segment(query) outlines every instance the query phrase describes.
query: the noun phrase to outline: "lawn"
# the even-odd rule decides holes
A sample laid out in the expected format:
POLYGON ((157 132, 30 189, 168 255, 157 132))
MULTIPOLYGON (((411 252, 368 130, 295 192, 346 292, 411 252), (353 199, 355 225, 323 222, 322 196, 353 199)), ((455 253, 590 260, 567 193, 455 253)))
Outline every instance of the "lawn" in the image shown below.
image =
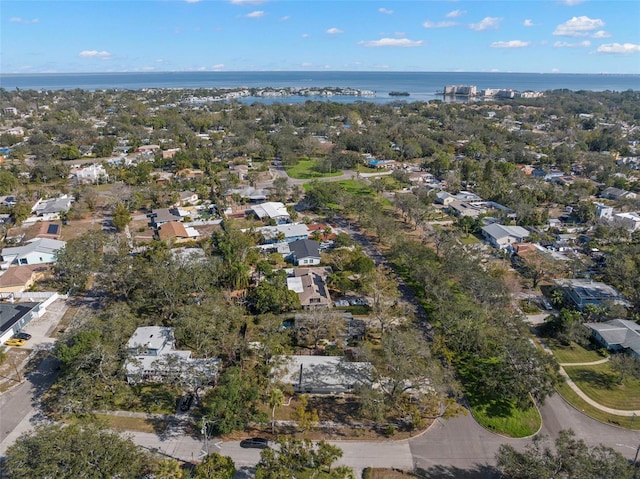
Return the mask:
POLYGON ((466 245, 479 243, 480 241, 477 237, 471 234, 467 234, 469 235, 464 235, 460 237, 460 240, 462 244, 466 245))
POLYGON ((493 414, 494 404, 479 404, 471 407, 472 413, 477 422, 484 427, 496 433, 516 438, 528 437, 536 433, 540 429, 542 422, 541 417, 537 408, 533 406, 525 410, 521 410, 511 405, 507 415, 503 413, 497 414, 493 414))
POLYGON ((640 430, 640 419, 629 417, 631 416, 619 416, 606 413, 592 406, 586 402, 565 383, 564 383, 557 388, 558 393, 569 403, 575 408, 590 417, 599 421, 630 429, 640 430))
POLYGON ((127 417, 108 414, 96 414, 96 417, 103 420, 107 423, 109 429, 113 429, 119 431, 133 431, 151 433, 161 433, 165 431, 169 425, 169 421, 164 419, 152 418, 127 417))
POLYGON ((602 405, 612 408, 622 410, 636 410, 640 409, 640 380, 628 378, 620 383, 618 373, 614 371, 609 362, 590 366, 581 366, 563 367, 570 377, 583 392, 592 399, 602 405))
POLYGON ((296 165, 286 168, 286 172, 291 178, 300 179, 308 179, 340 176, 343 174, 341 170, 329 173, 323 173, 317 170, 317 160, 313 159, 300 159, 296 165))
POLYGON ((568 346, 563 345, 557 340, 549 338, 550 339, 545 338, 544 340, 546 344, 552 351, 557 361, 562 364, 567 363, 581 363, 598 361, 604 358, 594 349, 587 349, 573 342, 568 346))

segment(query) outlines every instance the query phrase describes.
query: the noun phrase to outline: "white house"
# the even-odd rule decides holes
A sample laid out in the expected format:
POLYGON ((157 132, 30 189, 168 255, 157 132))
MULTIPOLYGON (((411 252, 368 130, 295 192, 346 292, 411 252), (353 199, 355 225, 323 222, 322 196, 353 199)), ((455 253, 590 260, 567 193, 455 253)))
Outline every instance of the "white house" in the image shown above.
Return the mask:
POLYGON ((640 215, 635 212, 630 212, 628 213, 618 213, 613 216, 613 220, 617 223, 625 228, 630 232, 634 232, 640 230, 640 215))
POLYGON ((78 168, 72 173, 75 177, 77 182, 81 184, 94 184, 107 182, 109 178, 108 174, 105 169, 101 164, 93 164, 83 168, 78 168))
POLYGON ((599 202, 594 202, 595 208, 595 212, 596 218, 600 219, 604 218, 605 219, 611 219, 613 215, 613 207, 604 204, 599 202))
POLYGON ((41 306, 42 303, 34 302, 19 302, 14 304, 6 303, 0 303, 0 344, 7 340, 29 323, 32 319, 40 317, 44 312, 44 307, 41 306))
POLYGON ((47 238, 35 238, 24 245, 15 247, 3 248, 1 253, 2 259, 1 268, 6 269, 12 265, 52 264, 56 262, 57 258, 57 252, 66 246, 66 242, 47 238))
POLYGON ((129 358, 125 363, 126 378, 129 383, 144 382, 162 382, 166 380, 174 381, 178 379, 184 379, 190 382, 212 382, 217 375, 220 360, 216 359, 191 359, 191 351, 174 349, 173 328, 152 326, 138 327, 127 343, 127 349, 129 353, 129 358))
POLYGON ((483 236, 489 241, 491 245, 497 248, 502 249, 508 248, 512 244, 523 242, 530 235, 529 231, 524 228, 517 226, 507 226, 497 223, 493 223, 482 228, 483 236))
POLYGON ((342 356, 300 356, 284 356, 275 359, 283 365, 275 368, 274 373, 275 378, 284 384, 290 384, 296 393, 325 394, 333 394, 349 392, 354 392, 360 386, 372 383, 372 371, 371 364, 367 362, 349 362, 342 356))
POLYGON ((254 206, 253 205, 252 211, 260 220, 267 218, 275 221, 279 223, 288 222, 290 218, 289 212, 284 204, 280 202, 265 202, 254 206))
POLYGON ((293 223, 291 224, 286 224, 271 226, 266 226, 259 229, 263 236, 266 243, 291 242, 298 240, 307 238, 309 234, 308 226, 303 223, 293 223))

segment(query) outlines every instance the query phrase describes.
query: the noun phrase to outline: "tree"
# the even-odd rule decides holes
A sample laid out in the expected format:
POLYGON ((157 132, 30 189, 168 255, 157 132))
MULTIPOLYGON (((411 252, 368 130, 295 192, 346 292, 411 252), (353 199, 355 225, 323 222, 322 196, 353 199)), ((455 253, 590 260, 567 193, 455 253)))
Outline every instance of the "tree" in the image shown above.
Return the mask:
POLYGON ((384 334, 386 328, 393 319, 393 312, 400 294, 395 276, 392 270, 385 266, 379 266, 374 270, 363 278, 362 282, 364 291, 371 299, 371 309, 372 315, 380 325, 381 333, 384 334))
POLYGON ((296 408, 293 415, 295 420, 296 420, 299 428, 304 432, 309 431, 319 420, 317 409, 309 407, 307 395, 303 395, 299 398, 300 404, 296 408))
POLYGON ((236 367, 231 367, 224 370, 215 388, 211 389, 203 399, 203 411, 205 416, 216 419, 215 427, 219 434, 228 434, 233 431, 244 430, 249 422, 262 419, 263 415, 260 411, 258 401, 260 397, 261 386, 257 377, 250 371, 243 371, 236 367))
POLYGON ((33 431, 22 435, 6 452, 6 460, 3 465, 10 478, 23 479, 54 477, 61 479, 87 479, 113 477, 137 479, 149 472, 151 460, 147 454, 141 450, 129 439, 125 439, 116 433, 101 429, 93 424, 74 424, 66 425, 52 424, 38 427, 33 431))
POLYGON ((232 479, 235 472, 235 465, 233 461, 230 457, 221 455, 217 453, 210 453, 203 459, 201 463, 197 465, 194 472, 193 479, 232 479))
POLYGON ((158 462, 154 469, 155 479, 183 479, 183 472, 181 468, 180 462, 174 459, 165 459, 158 462))
POLYGON ((522 452, 518 451, 510 445, 501 445, 496 457, 498 469, 505 479, 600 479, 605 478, 614 479, 631 479, 634 475, 634 467, 619 453, 612 449, 601 445, 589 448, 582 440, 577 440, 573 431, 569 430, 562 430, 555 442, 555 453, 551 448, 543 447, 540 435, 535 437, 533 443, 522 452))
POLYGON ((114 209, 112 216, 112 222, 115 228, 120 232, 124 231, 127 225, 131 222, 132 218, 130 213, 127 207, 122 203, 118 203, 114 209))
POLYGON ((277 447, 264 449, 261 454, 260 460, 256 467, 256 479, 293 479, 297 477, 320 477, 328 479, 354 479, 353 470, 347 467, 332 468, 333 463, 343 455, 343 451, 339 447, 331 445, 323 441, 314 443, 307 439, 281 438, 276 440, 277 447))
POLYGON ((65 287, 73 291, 83 291, 86 289, 89 277, 98 271, 103 263, 102 249, 106 241, 106 236, 100 231, 94 230, 90 230, 80 236, 72 239, 67 242, 64 248, 57 252, 57 260, 54 269, 57 278, 62 281, 65 287))
POLYGON ((284 404, 284 395, 282 391, 277 388, 273 388, 269 393, 269 402, 268 400, 269 405, 272 409, 271 415, 272 429, 272 434, 275 434, 275 408, 280 407, 284 404))

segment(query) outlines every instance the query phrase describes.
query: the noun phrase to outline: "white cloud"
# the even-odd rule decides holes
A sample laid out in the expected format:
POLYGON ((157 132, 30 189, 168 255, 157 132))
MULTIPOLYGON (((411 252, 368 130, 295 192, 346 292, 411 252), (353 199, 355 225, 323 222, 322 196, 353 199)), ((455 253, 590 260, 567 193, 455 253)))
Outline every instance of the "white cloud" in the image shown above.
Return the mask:
POLYGON ((266 0, 230 0, 230 3, 236 5, 258 5, 266 2, 264 1, 266 0))
POLYGON ((334 27, 331 28, 327 29, 326 32, 328 34, 334 35, 335 34, 340 34, 344 32, 338 28, 334 27))
POLYGON ((304 33, 300 36, 303 38, 309 38, 310 36, 310 34, 306 33, 304 33))
POLYGON ((106 51, 88 50, 84 50, 79 53, 80 58, 81 57, 86 58, 95 58, 108 59, 112 56, 111 55, 110 53, 106 51))
POLYGON ((220 71, 220 70, 224 69, 224 64, 216 64, 212 66, 212 70, 216 71, 220 71))
POLYGON ((394 11, 386 8, 381 7, 383 8, 379 8, 378 11, 379 12, 381 13, 390 15, 394 13, 394 11))
POLYGON ((453 10, 445 15, 446 18, 456 18, 460 16, 465 14, 467 12, 464 10, 453 10))
POLYGON ((521 48, 529 46, 530 42, 523 41, 519 40, 513 40, 509 41, 499 41, 491 43, 490 46, 492 48, 521 48))
POLYGON ((185 0, 186 3, 198 3, 202 0, 185 0))
POLYGON ((13 23, 30 24, 34 24, 39 23, 39 19, 38 18, 26 19, 19 17, 11 17, 9 21, 13 23))
POLYGON ((367 47, 415 47, 423 45, 425 43, 421 40, 417 41, 413 41, 409 39, 405 38, 382 38, 378 40, 361 41, 357 44, 367 47))
POLYGON ((265 14, 265 12, 263 11, 257 10, 252 12, 251 12, 246 15, 247 18, 259 18, 264 16, 265 14))
POLYGON ((309 62, 304 62, 299 66, 306 68, 313 67, 313 63, 309 62))
POLYGON ((562 0, 562 3, 567 6, 574 6, 584 2, 584 0, 562 0))
POLYGON ((451 27, 457 25, 457 23, 456 22, 448 21, 443 21, 434 23, 430 21, 426 21, 421 25, 425 28, 446 28, 451 27))
POLYGON ((557 48, 568 48, 585 47, 589 47, 591 44, 591 42, 587 40, 577 43, 564 42, 559 41, 555 42, 553 46, 557 48))
POLYGON ((561 36, 568 36, 572 37, 585 36, 590 32, 605 25, 605 23, 600 19, 592 19, 586 16, 582 16, 578 17, 574 17, 562 24, 558 25, 552 35, 561 36))
POLYGON ((526 27, 533 27, 534 25, 533 21, 530 19, 525 19, 523 22, 523 26, 526 27))
POLYGON ((280 22, 284 22, 290 20, 291 17, 289 16, 281 16, 279 20, 280 22))
POLYGON ((469 25, 470 28, 476 31, 481 31, 489 29, 498 29, 499 25, 503 18, 493 17, 486 17, 478 23, 474 23, 469 25))
POLYGON ((553 73, 558 73, 561 71, 557 68, 552 68, 551 71, 553 73))
POLYGON ((624 43, 625 44, 615 43, 605 44, 599 46, 596 51, 599 53, 630 54, 635 53, 640 53, 640 44, 624 43))
POLYGON ((610 33, 603 30, 600 30, 591 35, 592 38, 608 38, 612 36, 610 33))

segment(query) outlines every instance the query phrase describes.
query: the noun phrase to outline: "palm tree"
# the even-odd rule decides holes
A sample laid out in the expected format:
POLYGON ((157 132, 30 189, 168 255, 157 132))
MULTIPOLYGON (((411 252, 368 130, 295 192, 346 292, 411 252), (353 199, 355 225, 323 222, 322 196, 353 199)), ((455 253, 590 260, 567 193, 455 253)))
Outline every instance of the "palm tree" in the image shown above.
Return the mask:
POLYGON ((275 388, 270 391, 269 395, 269 399, 268 401, 269 405, 272 409, 271 419, 272 425, 272 434, 275 434, 275 411, 276 407, 281 407, 284 403, 284 394, 279 388, 275 388))

